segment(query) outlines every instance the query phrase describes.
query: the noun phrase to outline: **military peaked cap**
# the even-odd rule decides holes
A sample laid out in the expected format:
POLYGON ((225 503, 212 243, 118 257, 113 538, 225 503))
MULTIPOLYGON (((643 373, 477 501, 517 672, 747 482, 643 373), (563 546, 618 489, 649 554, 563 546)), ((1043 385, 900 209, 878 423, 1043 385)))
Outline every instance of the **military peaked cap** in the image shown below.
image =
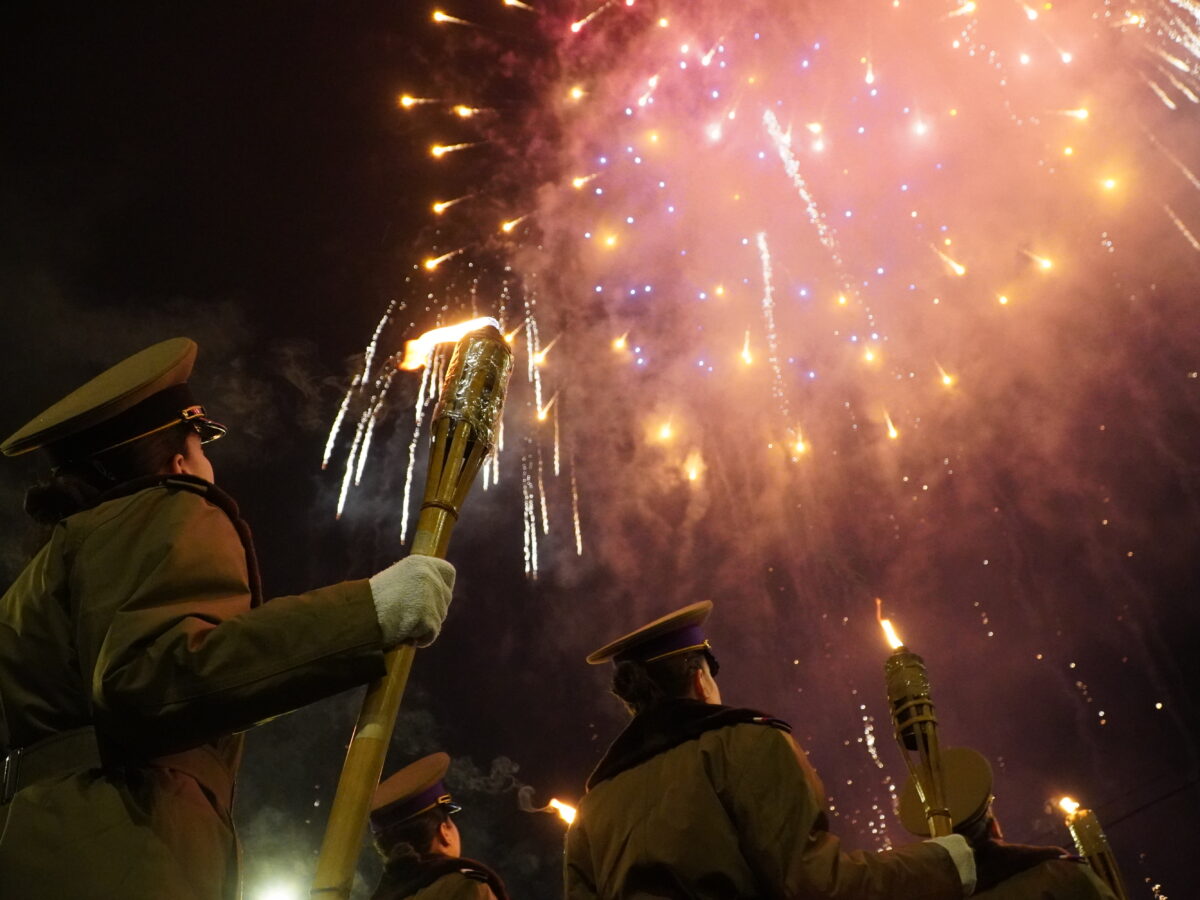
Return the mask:
POLYGON ((187 383, 199 349, 189 338, 175 338, 152 345, 112 366, 35 417, 0 444, 0 450, 9 457, 44 448, 56 464, 81 460, 129 443, 182 422, 190 423, 205 442, 222 437, 226 427, 208 418, 203 407, 194 401, 187 383))
MULTIPOLYGON (((986 814, 993 799, 993 774, 990 764, 982 754, 970 748, 954 747, 941 750, 941 764, 947 807, 956 831, 986 814)), ((910 774, 901 792, 899 802, 899 816, 905 829, 914 836, 927 837, 931 832, 914 779, 910 774)))
POLYGON ((456 813, 461 809, 453 800, 443 781, 450 765, 450 757, 443 751, 422 758, 391 775, 378 786, 373 797, 370 818, 371 829, 376 835, 412 819, 436 806, 440 806, 450 813, 456 813))
POLYGON ((710 646, 701 627, 713 608, 712 601, 700 601, 673 612, 605 645, 588 656, 586 661, 594 666, 611 660, 615 662, 634 661, 649 663, 693 650, 709 650, 710 646))

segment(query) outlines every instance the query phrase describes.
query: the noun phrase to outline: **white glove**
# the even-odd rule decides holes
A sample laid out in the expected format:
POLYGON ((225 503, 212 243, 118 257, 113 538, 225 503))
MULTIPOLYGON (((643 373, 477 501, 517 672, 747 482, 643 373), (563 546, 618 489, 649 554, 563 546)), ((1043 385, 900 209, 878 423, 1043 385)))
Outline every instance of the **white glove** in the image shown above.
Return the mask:
POLYGON ((415 555, 402 559, 369 579, 378 620, 382 629, 385 647, 390 648, 402 643, 414 643, 420 647, 429 646, 437 637, 448 610, 455 578, 455 569, 450 563, 434 557, 415 555))

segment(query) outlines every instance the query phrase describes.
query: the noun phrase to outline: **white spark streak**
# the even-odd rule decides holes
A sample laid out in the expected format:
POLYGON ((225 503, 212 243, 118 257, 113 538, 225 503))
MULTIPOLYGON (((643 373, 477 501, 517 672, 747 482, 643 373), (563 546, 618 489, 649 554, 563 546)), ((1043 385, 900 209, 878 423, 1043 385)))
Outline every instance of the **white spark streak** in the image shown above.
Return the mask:
POLYGON ((583 550, 583 546, 579 507, 579 496, 573 454, 570 461, 571 477, 572 505, 574 531, 576 550, 577 556, 582 556, 583 550))
POLYGON ((555 405, 553 424, 553 470, 556 477, 560 476, 560 422, 557 407, 555 405))
POLYGON ((1187 227, 1169 205, 1164 204, 1163 207, 1168 216, 1173 222, 1181 233, 1196 251, 1200 251, 1200 242, 1187 227))
POLYGON ((774 294, 771 256, 765 232, 759 232, 756 237, 762 269, 763 293, 761 304, 767 336, 768 350, 768 358, 773 374, 772 392, 779 404, 782 413, 786 419, 790 420, 788 404, 784 387, 782 370, 779 362, 778 343, 778 336, 774 311, 774 294))
POLYGON ((343 399, 330 431, 323 453, 321 468, 325 470, 332 454, 337 437, 353 396, 361 386, 365 384, 370 372, 378 346, 379 339, 383 329, 388 324, 397 302, 393 300, 379 321, 366 348, 362 369, 355 376, 343 399))
POLYGON ((524 558, 525 574, 536 581, 538 574, 538 555, 536 514, 534 508, 533 484, 529 469, 529 457, 526 453, 522 458, 522 483, 523 505, 524 545, 524 558))
POLYGON ((550 526, 548 512, 548 505, 544 482, 543 461, 543 457, 540 445, 537 451, 537 485, 539 496, 542 527, 543 534, 549 534, 550 526))
POLYGON ((818 235, 820 241, 832 255, 835 263, 841 268, 843 263, 837 254, 836 237, 800 172, 799 163, 791 147, 791 132, 783 130, 772 110, 768 109, 763 112, 763 122, 776 148, 787 174, 805 204, 806 212, 818 235))
POLYGON ((428 382, 432 380, 430 376, 431 366, 426 366, 421 369, 422 377, 414 410, 414 426, 413 433, 409 446, 408 459, 402 503, 402 517, 400 535, 401 545, 406 541, 417 447, 421 427, 425 412, 425 404, 424 397, 428 382))
POLYGON ((1200 190, 1200 179, 1170 150, 1157 139, 1154 134, 1148 131, 1143 131, 1150 143, 1157 149, 1183 174, 1195 189, 1200 190))
POLYGON ((1151 90, 1168 109, 1173 110, 1178 109, 1177 105, 1162 88, 1155 82, 1143 75, 1143 79, 1151 90))

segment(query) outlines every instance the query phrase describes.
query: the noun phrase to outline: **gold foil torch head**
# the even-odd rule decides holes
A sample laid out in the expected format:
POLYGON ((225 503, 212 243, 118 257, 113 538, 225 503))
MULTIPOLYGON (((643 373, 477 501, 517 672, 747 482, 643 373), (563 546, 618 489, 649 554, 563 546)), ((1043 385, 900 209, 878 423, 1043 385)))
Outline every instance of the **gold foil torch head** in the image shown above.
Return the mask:
POLYGON ((513 365, 513 353, 493 319, 459 337, 452 355, 433 415, 429 463, 425 493, 413 546, 413 553, 441 555, 449 538, 450 529, 484 460, 495 445, 508 384, 513 365))

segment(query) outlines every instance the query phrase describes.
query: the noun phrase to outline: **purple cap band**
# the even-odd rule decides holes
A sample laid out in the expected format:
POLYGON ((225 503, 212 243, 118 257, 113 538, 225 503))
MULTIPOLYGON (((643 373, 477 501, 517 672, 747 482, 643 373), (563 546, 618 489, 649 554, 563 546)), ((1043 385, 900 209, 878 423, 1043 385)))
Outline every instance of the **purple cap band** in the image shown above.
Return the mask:
POLYGON ((693 624, 639 643, 618 654, 614 658, 615 662, 634 661, 648 662, 679 651, 706 646, 706 641, 702 626, 698 624, 693 624))
POLYGON ((418 794, 401 801, 393 803, 371 813, 370 824, 372 832, 378 834, 419 814, 433 807, 445 796, 449 800, 450 794, 441 780, 418 794))

